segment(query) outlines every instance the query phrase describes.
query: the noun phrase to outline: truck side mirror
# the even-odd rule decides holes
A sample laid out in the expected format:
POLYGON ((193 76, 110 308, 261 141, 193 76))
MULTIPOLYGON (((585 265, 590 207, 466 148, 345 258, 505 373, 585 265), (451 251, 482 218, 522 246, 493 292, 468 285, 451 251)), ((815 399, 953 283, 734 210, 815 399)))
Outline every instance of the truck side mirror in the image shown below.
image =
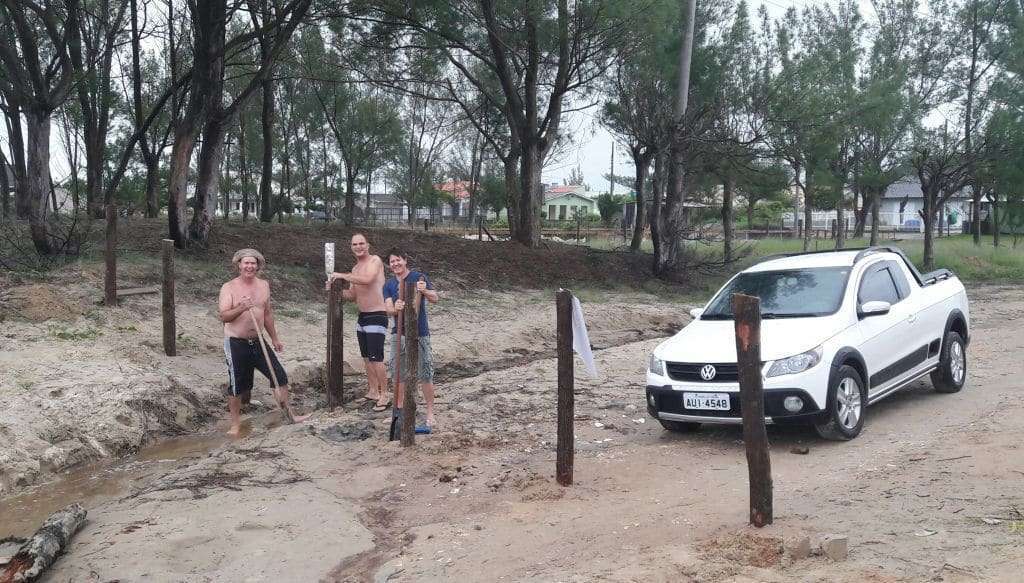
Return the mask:
POLYGON ((889 302, 881 301, 869 301, 861 305, 858 311, 858 316, 862 319, 868 317, 888 314, 891 308, 891 304, 889 302))

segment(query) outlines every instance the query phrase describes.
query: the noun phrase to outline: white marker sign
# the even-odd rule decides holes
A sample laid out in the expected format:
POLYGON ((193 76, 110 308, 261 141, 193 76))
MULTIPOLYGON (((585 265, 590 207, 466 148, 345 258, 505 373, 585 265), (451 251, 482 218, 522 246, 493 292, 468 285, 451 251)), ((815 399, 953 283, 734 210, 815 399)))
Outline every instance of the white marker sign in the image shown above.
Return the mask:
POLYGON ((335 242, 324 243, 324 264, 325 274, 329 276, 335 269, 335 242))

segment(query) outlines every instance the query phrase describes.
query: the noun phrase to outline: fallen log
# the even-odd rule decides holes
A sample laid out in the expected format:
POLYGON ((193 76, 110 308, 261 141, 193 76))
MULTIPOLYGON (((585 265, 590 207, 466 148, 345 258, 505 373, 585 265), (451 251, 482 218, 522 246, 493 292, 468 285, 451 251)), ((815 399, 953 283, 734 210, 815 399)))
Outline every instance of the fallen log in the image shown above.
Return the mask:
POLYGON ((10 560, 0 573, 0 583, 18 583, 35 581, 45 569, 52 565, 67 546, 71 538, 84 523, 87 513, 80 504, 74 503, 52 514, 36 532, 33 536, 27 540, 10 560))

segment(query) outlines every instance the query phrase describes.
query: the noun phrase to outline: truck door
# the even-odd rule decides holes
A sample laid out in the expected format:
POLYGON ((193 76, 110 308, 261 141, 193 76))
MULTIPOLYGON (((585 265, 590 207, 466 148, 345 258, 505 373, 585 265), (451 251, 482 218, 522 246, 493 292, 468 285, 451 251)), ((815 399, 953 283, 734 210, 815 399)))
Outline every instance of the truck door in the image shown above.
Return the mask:
POLYGON ((859 284, 857 298, 858 313, 861 305, 870 301, 883 301, 892 305, 888 314, 859 318, 858 325, 862 339, 860 350, 866 361, 868 372, 869 399, 921 363, 927 355, 927 345, 916 340, 914 321, 917 315, 912 313, 911 302, 904 301, 887 261, 880 261, 868 266, 864 271, 859 284))

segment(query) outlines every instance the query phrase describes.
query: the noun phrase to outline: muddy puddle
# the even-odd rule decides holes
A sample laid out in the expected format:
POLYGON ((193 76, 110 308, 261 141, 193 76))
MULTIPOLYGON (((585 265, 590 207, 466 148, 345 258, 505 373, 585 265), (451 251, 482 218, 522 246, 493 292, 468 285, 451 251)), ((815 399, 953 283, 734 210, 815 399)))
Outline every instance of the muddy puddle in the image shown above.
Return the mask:
MULTIPOLYGON (((139 452, 122 458, 100 460, 72 470, 49 482, 35 486, 17 495, 0 500, 0 539, 11 536, 24 538, 32 535, 52 513, 69 504, 79 501, 87 510, 101 503, 121 496, 151 480, 167 474, 188 461, 202 457, 233 440, 226 436, 227 422, 221 422, 201 433, 165 439, 143 448, 139 452)), ((268 430, 280 425, 282 421, 280 413, 274 411, 244 419, 239 440, 255 432, 268 430)))

